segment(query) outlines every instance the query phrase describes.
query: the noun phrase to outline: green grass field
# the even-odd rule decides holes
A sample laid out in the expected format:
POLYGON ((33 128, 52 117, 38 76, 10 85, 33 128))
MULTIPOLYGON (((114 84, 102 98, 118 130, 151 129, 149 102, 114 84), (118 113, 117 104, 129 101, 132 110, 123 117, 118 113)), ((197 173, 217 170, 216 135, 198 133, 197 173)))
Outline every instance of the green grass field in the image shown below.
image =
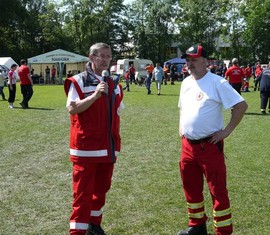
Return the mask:
MULTIPOLYGON (((7 102, 0 100, 0 235, 30 234, 53 235, 61 235, 68 234, 72 199, 71 182, 71 164, 69 160, 69 116, 65 107, 66 98, 62 86, 35 86, 33 98, 30 103, 31 109, 25 110, 18 107, 22 97, 20 93, 19 83, 14 110, 8 109, 7 102)), ((152 95, 147 95, 145 87, 131 85, 131 92, 125 92, 124 102, 126 106, 121 115, 122 152, 116 164, 112 187, 108 195, 104 213, 103 226, 108 235, 176 235, 179 229, 185 229, 187 222, 186 205, 179 176, 178 164, 180 149, 180 142, 178 134, 179 111, 177 106, 180 86, 180 82, 175 85, 162 86, 162 96, 157 96, 154 84, 152 84, 152 95)), ((225 142, 225 153, 227 157, 228 183, 234 222, 235 235, 268 235, 270 231, 270 185, 270 160, 269 156, 270 122, 270 115, 260 115, 260 100, 258 92, 242 93, 250 106, 243 120, 232 135, 225 142)), ((214 234, 211 206, 211 199, 206 187, 205 193, 207 214, 210 218, 208 225, 209 234, 214 234)), ((227 122, 231 111, 224 111, 225 123, 227 122)), ((5 87, 6 97, 9 91, 5 87)))

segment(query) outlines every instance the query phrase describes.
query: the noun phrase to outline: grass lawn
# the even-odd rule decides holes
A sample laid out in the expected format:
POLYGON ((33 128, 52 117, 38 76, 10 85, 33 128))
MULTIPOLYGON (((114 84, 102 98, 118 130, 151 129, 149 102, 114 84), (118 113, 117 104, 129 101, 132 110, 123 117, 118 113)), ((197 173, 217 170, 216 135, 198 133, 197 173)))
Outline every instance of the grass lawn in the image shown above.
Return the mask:
MULTIPOLYGON (((31 108, 25 111, 18 106, 22 98, 18 83, 15 110, 8 109, 7 102, 0 100, 0 235, 22 234, 61 235, 68 234, 72 199, 71 180, 71 164, 69 160, 69 116, 65 107, 66 98, 62 86, 58 85, 53 86, 39 85, 34 86, 34 95, 29 104, 31 108)), ((178 166, 180 147, 178 132, 179 111, 177 106, 180 86, 180 82, 175 85, 162 86, 162 95, 157 96, 154 84, 152 84, 152 95, 148 95, 145 87, 131 85, 131 92, 125 92, 124 102, 126 108, 122 111, 121 118, 122 152, 115 167, 112 187, 109 193, 104 211, 103 226, 108 235, 176 235, 179 229, 185 228, 187 223, 186 205, 179 176, 178 166)), ((243 120, 232 135, 225 142, 225 153, 227 157, 228 183, 234 222, 235 235, 269 235, 270 205, 270 161, 268 149, 270 136, 270 115, 260 115, 259 92, 252 92, 242 94, 249 104, 249 108, 243 120)), ((211 199, 206 187, 205 193, 207 214, 210 218, 208 225, 209 234, 214 234, 211 206, 211 199)), ((224 111, 225 124, 230 116, 230 111, 224 111)), ((6 98, 9 92, 5 87, 6 98)))

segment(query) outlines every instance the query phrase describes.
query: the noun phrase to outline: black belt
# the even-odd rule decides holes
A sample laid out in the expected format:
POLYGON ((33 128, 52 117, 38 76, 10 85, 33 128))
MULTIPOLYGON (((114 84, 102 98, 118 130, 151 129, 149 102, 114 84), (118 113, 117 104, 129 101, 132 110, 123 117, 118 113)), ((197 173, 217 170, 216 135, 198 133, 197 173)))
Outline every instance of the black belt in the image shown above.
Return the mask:
POLYGON ((212 137, 213 136, 210 136, 200 139, 197 140, 189 139, 185 137, 183 138, 186 138, 189 143, 192 144, 198 144, 206 142, 210 142, 209 141, 212 137))

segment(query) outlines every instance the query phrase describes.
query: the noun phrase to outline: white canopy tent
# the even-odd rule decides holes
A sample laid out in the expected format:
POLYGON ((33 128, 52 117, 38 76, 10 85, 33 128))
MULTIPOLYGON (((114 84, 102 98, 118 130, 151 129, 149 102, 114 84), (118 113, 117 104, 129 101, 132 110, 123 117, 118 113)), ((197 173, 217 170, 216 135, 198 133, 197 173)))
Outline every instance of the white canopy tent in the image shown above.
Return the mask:
MULTIPOLYGON (((13 64, 17 64, 18 65, 11 57, 0 57, 0 71, 3 75, 4 73, 4 75, 6 78, 10 69, 13 64)), ((15 73, 16 72, 17 81, 19 81, 19 77, 16 69, 15 73)), ((18 70, 18 67, 17 68, 18 70)))
POLYGON ((5 66, 9 69, 10 69, 12 64, 16 64, 19 65, 10 57, 0 57, 0 65, 4 65, 5 66))
POLYGON ((89 61, 88 57, 84 56, 74 53, 60 49, 58 49, 30 58, 28 58, 28 66, 35 69, 35 72, 39 72, 40 75, 42 75, 48 65, 50 68, 52 65, 56 65, 57 71, 59 75, 59 83, 62 84, 63 74, 65 64, 66 66, 66 71, 70 70, 73 71, 79 71, 84 70, 85 66, 85 63, 89 61))

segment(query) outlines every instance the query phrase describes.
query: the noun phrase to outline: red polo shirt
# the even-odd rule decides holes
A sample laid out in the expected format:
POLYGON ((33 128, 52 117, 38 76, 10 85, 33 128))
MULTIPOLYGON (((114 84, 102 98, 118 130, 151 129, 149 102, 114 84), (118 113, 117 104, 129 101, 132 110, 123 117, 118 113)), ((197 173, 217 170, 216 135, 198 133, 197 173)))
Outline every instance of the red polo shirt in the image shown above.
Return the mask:
POLYGON ((27 85, 31 84, 31 82, 28 77, 28 74, 30 74, 30 68, 29 70, 28 66, 24 65, 21 65, 18 70, 18 74, 20 78, 20 84, 23 85, 27 85))
POLYGON ((244 74, 243 70, 239 67, 235 65, 231 66, 233 67, 228 68, 225 74, 225 77, 229 76, 229 82, 232 83, 242 83, 242 80, 244 76, 244 74))

